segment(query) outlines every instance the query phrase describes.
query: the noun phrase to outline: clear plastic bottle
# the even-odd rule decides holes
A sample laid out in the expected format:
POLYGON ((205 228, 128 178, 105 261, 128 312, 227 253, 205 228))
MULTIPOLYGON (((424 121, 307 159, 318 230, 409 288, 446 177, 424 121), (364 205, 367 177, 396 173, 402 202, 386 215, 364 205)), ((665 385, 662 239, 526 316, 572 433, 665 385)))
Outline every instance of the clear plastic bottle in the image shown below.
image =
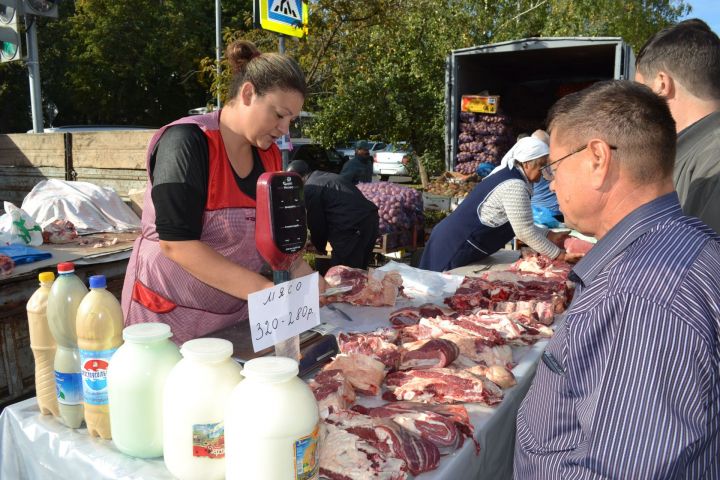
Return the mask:
POLYGON ((76 325, 79 351, 80 353, 85 422, 90 435, 107 439, 111 439, 111 429, 108 402, 107 369, 113 355, 122 343, 123 316, 120 304, 113 294, 106 289, 106 279, 104 275, 96 275, 89 278, 90 291, 82 300, 77 310, 76 325))
POLYGON ((119 450, 128 455, 141 458, 159 457, 163 455, 163 391, 167 377, 172 369, 182 358, 177 347, 170 339, 172 335, 169 325, 161 323, 141 323, 126 327, 123 331, 123 338, 125 342, 112 357, 108 370, 108 396, 110 407, 110 419, 114 443, 119 450))
POLYGON ((58 277, 52 285, 48 299, 47 317, 50 330, 57 344, 57 349, 54 362, 57 395, 61 420, 70 428, 79 428, 83 422, 82 383, 80 368, 80 357, 77 347, 76 324, 77 309, 82 299, 88 291, 84 284, 74 273, 74 264, 69 261, 58 264, 58 277))
POLYGON ((26 307, 29 327, 30 343, 35 363, 35 379, 36 397, 40 411, 43 415, 51 414, 59 418, 59 411, 57 399, 54 372, 54 361, 56 350, 56 344, 48 326, 47 313, 47 302, 51 287, 56 275, 51 272, 41 272, 38 278, 41 285, 30 298, 26 307))
POLYGON ((225 456, 224 425, 225 405, 232 390, 242 379, 242 367, 230 358, 234 349, 230 341, 214 338, 202 338, 185 342, 181 348, 182 359, 172 370, 166 381, 163 401, 164 461, 169 471, 180 480, 212 480, 225 478, 225 456))
POLYGON ((313 480, 319 477, 319 415, 317 403, 309 386, 298 377, 298 362, 293 359, 281 357, 262 357, 245 362, 243 373, 245 380, 235 387, 228 401, 225 420, 226 446, 226 479, 313 480))

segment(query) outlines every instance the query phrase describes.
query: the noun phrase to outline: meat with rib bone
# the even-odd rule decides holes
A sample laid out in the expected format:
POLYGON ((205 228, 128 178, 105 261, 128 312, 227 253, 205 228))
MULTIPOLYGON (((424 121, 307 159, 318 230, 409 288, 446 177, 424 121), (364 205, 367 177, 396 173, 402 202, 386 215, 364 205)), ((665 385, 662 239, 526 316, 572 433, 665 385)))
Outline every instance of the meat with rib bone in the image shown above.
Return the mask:
POLYGON ((345 302, 357 305, 382 306, 394 306, 398 295, 402 293, 402 276, 397 272, 386 272, 375 270, 368 271, 342 266, 335 266, 330 268, 324 277, 328 287, 350 287, 350 291, 328 296, 321 296, 322 303, 345 302))
POLYGON ((388 418, 409 432, 426 440, 436 445, 442 455, 451 453, 463 445, 464 437, 453 420, 442 415, 428 410, 400 410, 381 406, 365 410, 364 414, 378 418, 388 418))
POLYGON ((363 395, 378 395, 382 382, 385 377, 385 365, 381 362, 361 353, 338 354, 330 363, 325 366, 323 370, 331 370, 338 369, 342 371, 344 375, 351 384, 357 393, 363 395))
POLYGON ((403 460, 386 456, 369 443, 358 436, 329 423, 322 423, 322 437, 319 448, 320 476, 330 480, 406 480, 408 476, 408 468, 403 460))
POLYGON ((388 390, 383 397, 389 400, 408 400, 427 403, 479 403, 490 406, 499 403, 502 399, 502 390, 492 383, 471 374, 447 368, 435 368, 424 370, 398 371, 387 376, 386 383, 388 390))
POLYGON ((403 344, 399 370, 421 369, 432 368, 441 368, 450 365, 458 356, 460 352, 459 347, 450 340, 435 338, 437 339, 423 340, 415 342, 403 344))
POLYGON ((323 418, 327 417, 330 412, 347 409, 356 399, 355 393, 351 384, 346 378, 342 371, 338 369, 332 370, 324 370, 319 373, 308 383, 318 403, 320 415, 323 418))
POLYGON ((437 468, 440 458, 440 454, 437 446, 421 437, 414 436, 394 422, 384 418, 376 418, 361 414, 354 411, 347 410, 330 414, 325 421, 356 435, 366 441, 387 457, 395 457, 404 461, 411 474, 416 475, 437 468))
POLYGON ((339 333, 338 338, 339 349, 343 353, 360 353, 371 357, 381 362, 391 370, 396 370, 399 365, 401 357, 401 352, 398 346, 385 340, 381 334, 377 335, 373 333, 364 334, 362 333, 353 333, 349 334, 343 333, 339 333))

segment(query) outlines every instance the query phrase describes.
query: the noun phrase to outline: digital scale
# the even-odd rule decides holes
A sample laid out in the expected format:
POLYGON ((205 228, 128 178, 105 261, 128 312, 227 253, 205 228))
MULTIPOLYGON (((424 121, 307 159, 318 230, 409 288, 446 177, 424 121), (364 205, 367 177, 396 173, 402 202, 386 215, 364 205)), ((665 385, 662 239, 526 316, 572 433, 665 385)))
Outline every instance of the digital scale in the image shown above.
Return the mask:
MULTIPOLYGON (((256 199, 256 246, 258 251, 273 270, 273 282, 279 284, 290 280, 290 267, 300 255, 306 244, 307 238, 307 223, 302 178, 294 172, 266 172, 261 175, 257 182, 256 199)), ((317 368, 339 352, 337 342, 328 325, 322 324, 299 335, 275 346, 276 351, 294 347, 282 344, 299 343, 301 376, 317 368)), ((243 327, 243 333, 237 338, 238 344, 234 343, 236 356, 241 362, 260 356, 271 355, 274 349, 270 348, 257 352, 253 351, 251 339, 247 329, 243 327)))

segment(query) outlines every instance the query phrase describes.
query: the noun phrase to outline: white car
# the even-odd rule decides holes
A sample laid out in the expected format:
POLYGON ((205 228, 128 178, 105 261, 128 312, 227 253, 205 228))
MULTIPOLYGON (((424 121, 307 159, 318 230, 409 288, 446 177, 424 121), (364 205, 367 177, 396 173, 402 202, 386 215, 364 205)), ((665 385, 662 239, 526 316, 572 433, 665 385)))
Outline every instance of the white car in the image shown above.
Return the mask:
POLYGON ((411 159, 412 151, 410 145, 404 141, 399 143, 388 145, 385 149, 378 151, 374 157, 373 164, 373 174, 380 176, 381 180, 385 181, 391 176, 408 176, 409 174, 407 167, 411 159))
MULTIPOLYGON (((353 141, 346 144, 341 144, 335 147, 338 152, 349 159, 355 155, 355 146, 357 142, 353 141)), ((378 141, 367 141, 369 149, 370 155, 374 157, 378 151, 380 151, 387 147, 386 143, 378 141)))

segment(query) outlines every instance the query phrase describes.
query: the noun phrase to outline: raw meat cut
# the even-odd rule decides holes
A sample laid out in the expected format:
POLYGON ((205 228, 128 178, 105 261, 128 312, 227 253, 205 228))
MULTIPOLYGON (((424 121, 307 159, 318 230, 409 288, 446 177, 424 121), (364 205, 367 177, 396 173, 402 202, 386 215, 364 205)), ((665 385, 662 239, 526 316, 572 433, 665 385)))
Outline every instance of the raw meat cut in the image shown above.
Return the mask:
POLYGON ((442 316, 444 317, 426 318, 420 319, 420 325, 433 326, 438 328, 448 333, 455 333, 464 336, 473 336, 482 338, 494 345, 504 345, 506 342, 497 331, 482 326, 470 320, 466 317, 451 318, 442 316))
POLYGON ((402 355, 399 370, 421 369, 432 368, 440 368, 448 366, 458 357, 460 350, 458 346, 450 340, 435 338, 428 340, 422 340, 410 343, 406 343, 402 345, 402 355))
POLYGON ((482 378, 485 378, 493 383, 503 389, 509 388, 517 384, 514 374, 506 365, 493 365, 489 366, 481 364, 478 364, 467 357, 460 355, 452 367, 453 369, 460 370, 467 372, 482 378))
POLYGON ((13 273, 15 266, 13 259, 9 256, 0 254, 0 278, 9 276, 13 273))
POLYGON ((325 366, 323 370, 332 370, 337 369, 342 370, 344 375, 358 394, 367 395, 378 395, 382 382, 385 377, 385 365, 381 362, 369 356, 358 353, 338 354, 330 363, 325 366))
POLYGON ((68 243, 78 238, 78 234, 73 223, 67 220, 57 219, 44 227, 42 233, 43 239, 43 243, 48 243, 59 244, 68 243))
POLYGON ((357 436, 332 424, 322 423, 322 440, 320 444, 320 477, 332 480, 406 480, 408 470, 404 461, 396 458, 386 456, 366 441, 357 436))
POLYGON ((565 240, 563 245, 567 253, 578 254, 587 254, 594 245, 593 243, 577 238, 573 237, 569 237, 565 240))
POLYGON ((426 440, 436 445, 442 455, 450 453, 463 445, 464 438, 453 421, 439 414, 426 410, 401 411, 390 408, 378 407, 365 410, 364 414, 378 418, 388 418, 409 432, 426 440))
POLYGON ((437 305, 429 303, 425 303, 419 307, 406 307, 395 311, 390 314, 389 320, 391 324, 397 327, 402 327, 408 325, 414 325, 418 323, 421 318, 435 317, 441 315, 447 315, 451 316, 456 313, 451 310, 445 309, 437 305))
POLYGON ((342 266, 334 266, 329 269, 324 278, 329 287, 350 287, 349 291, 332 295, 320 297, 322 304, 338 302, 344 302, 356 305, 383 306, 394 306, 398 295, 402 294, 402 276, 396 271, 386 272, 375 270, 368 271, 342 266))
POLYGON ((329 413, 336 411, 347 409, 355 401, 356 397, 352 385, 347 379, 341 370, 337 369, 333 370, 324 370, 319 373, 308 383, 318 403, 321 418, 327 417, 329 413))
POLYGON ((352 411, 346 410, 329 415, 326 421, 355 435, 366 441, 387 457, 399 458, 404 461, 411 474, 416 475, 437 468, 440 458, 440 454, 437 446, 421 437, 414 436, 394 422, 384 418, 375 418, 352 411))
MULTIPOLYGON (((343 353, 360 353, 371 357, 383 363, 391 370, 397 370, 400 363, 401 356, 401 352, 398 346, 385 340, 382 333, 378 334, 370 333, 365 334, 361 333, 351 333, 353 334, 339 333, 338 338, 339 349, 343 353)), ((398 337, 396 332, 395 337, 398 337)))
POLYGON ((449 340, 458 345, 460 352, 460 357, 466 357, 474 362, 489 366, 496 365, 507 367, 513 366, 512 348, 508 345, 495 345, 480 337, 465 335, 461 335, 454 333, 443 333, 442 338, 449 340))
POLYGON ((424 370, 399 371, 388 375, 386 379, 386 385, 389 391, 382 397, 391 400, 409 400, 427 403, 479 403, 490 406, 499 403, 502 399, 502 390, 490 382, 484 382, 479 378, 471 374, 447 368, 437 368, 424 370))

